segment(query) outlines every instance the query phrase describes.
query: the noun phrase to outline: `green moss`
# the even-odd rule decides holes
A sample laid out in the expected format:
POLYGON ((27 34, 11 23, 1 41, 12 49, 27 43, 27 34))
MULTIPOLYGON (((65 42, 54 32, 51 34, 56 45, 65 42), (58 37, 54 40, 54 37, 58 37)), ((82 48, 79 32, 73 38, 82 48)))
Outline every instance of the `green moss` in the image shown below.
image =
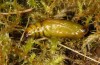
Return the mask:
MULTIPOLYGON (((96 52, 95 52, 97 47, 100 47, 97 45, 100 45, 99 41, 100 41, 100 18, 100 1, 98 0, 0 0, 0 65, 8 65, 12 64, 13 65, 65 65, 63 64, 72 65, 76 64, 81 65, 83 62, 83 65, 89 65, 85 63, 86 60, 82 57, 80 55, 76 55, 73 51, 69 51, 68 49, 65 49, 61 46, 58 44, 63 44, 66 46, 73 48, 73 50, 77 50, 80 52, 84 53, 85 55, 89 55, 89 57, 91 57, 95 58, 93 59, 99 59, 97 55, 99 54, 96 52), (66 38, 45 38, 45 36, 42 38, 34 39, 31 37, 26 38, 26 37, 24 34, 26 29, 28 25, 43 21, 43 20, 47 19, 64 19, 72 21, 79 24, 81 24, 85 27, 84 28, 90 29, 86 32, 90 32, 81 39, 77 40, 74 40, 66 38), (91 26, 92 24, 92 28, 91 26), (92 53, 92 56, 91 55, 92 53), (96 55, 96 58, 95 57, 96 55)), ((91 62, 93 61, 88 61, 88 63, 96 65, 98 63, 91 62)))

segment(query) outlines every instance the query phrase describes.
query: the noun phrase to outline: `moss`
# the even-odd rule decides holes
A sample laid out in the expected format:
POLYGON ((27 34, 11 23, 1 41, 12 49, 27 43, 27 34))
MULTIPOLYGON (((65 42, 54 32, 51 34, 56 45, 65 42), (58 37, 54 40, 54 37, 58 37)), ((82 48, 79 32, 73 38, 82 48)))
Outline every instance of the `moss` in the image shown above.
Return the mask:
POLYGON ((76 51, 83 53, 91 58, 99 60, 98 55, 96 48, 98 48, 100 43, 100 6, 100 1, 98 0, 0 0, 0 65, 8 65, 12 64, 13 65, 65 65, 66 63, 72 65, 78 64, 79 65, 88 65, 89 62, 90 64, 91 65, 95 64, 93 65, 99 64, 96 62, 92 62, 89 58, 89 61, 80 55, 74 52, 64 48, 58 44, 64 44, 64 45, 69 47, 76 51), (83 28, 87 28, 87 34, 81 39, 75 40, 66 38, 46 38, 45 36, 41 38, 35 39, 31 37, 26 38, 24 34, 25 33, 25 29, 29 26, 28 25, 43 21, 43 20, 47 19, 62 19, 69 20, 82 25, 85 27, 83 28), (94 28, 92 29, 91 24, 94 28), (90 26, 91 28, 89 28, 90 26))

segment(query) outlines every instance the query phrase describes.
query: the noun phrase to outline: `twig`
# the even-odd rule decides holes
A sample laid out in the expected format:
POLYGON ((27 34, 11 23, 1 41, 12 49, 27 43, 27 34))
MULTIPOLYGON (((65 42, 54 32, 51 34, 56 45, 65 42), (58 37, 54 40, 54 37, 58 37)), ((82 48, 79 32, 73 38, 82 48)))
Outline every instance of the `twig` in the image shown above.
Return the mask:
POLYGON ((24 32, 23 32, 21 37, 20 40, 19 45, 22 41, 25 33, 25 31, 28 26, 30 17, 29 19, 28 17, 28 21, 24 30, 24 32))
POLYGON ((33 10, 33 8, 29 8, 31 9, 27 9, 23 11, 19 11, 6 13, 0 13, 0 15, 9 15, 18 14, 19 13, 20 14, 29 12, 33 10))
POLYGON ((63 47, 76 53, 86 58, 91 60, 92 61, 97 62, 95 63, 100 63, 100 61, 98 61, 85 55, 81 53, 79 53, 79 52, 68 47, 62 44, 58 44, 63 47))
POLYGON ((49 38, 43 37, 43 38, 37 39, 37 41, 46 40, 49 38))

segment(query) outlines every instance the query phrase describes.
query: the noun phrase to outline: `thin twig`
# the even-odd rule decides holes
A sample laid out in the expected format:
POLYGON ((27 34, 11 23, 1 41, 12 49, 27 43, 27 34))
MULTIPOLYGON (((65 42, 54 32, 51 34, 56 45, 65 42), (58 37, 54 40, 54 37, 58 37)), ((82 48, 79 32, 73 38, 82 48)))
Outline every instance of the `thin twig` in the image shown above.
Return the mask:
POLYGON ((62 44, 58 44, 63 47, 76 53, 86 58, 91 60, 92 61, 97 62, 95 63, 100 63, 100 61, 98 61, 85 55, 81 53, 79 53, 79 52, 68 47, 62 44))
POLYGON ((23 11, 19 11, 6 13, 0 13, 0 15, 9 15, 18 14, 19 13, 20 14, 29 12, 33 10, 33 8, 29 8, 31 9, 27 9, 23 11))
POLYGON ((46 37, 42 37, 44 38, 37 39, 36 41, 47 40, 49 38, 46 37))
POLYGON ((23 39, 25 32, 25 31, 28 26, 30 17, 29 19, 28 17, 28 21, 25 28, 23 33, 22 34, 21 39, 20 37, 20 42, 18 43, 21 43, 23 39))

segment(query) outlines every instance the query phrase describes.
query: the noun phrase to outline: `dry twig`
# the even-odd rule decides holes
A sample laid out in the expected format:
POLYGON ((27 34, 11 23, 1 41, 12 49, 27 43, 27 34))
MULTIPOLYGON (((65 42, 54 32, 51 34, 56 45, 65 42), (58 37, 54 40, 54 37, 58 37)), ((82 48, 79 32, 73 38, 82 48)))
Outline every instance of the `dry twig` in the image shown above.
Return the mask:
POLYGON ((6 13, 0 13, 0 15, 8 15, 19 14, 25 13, 29 12, 33 10, 33 8, 28 8, 30 9, 27 9, 23 11, 19 11, 6 13))
POLYGON ((100 63, 100 61, 98 61, 85 55, 81 53, 80 53, 77 51, 66 46, 62 44, 58 44, 63 47, 76 53, 86 58, 91 60, 92 61, 97 62, 95 63, 100 63))

